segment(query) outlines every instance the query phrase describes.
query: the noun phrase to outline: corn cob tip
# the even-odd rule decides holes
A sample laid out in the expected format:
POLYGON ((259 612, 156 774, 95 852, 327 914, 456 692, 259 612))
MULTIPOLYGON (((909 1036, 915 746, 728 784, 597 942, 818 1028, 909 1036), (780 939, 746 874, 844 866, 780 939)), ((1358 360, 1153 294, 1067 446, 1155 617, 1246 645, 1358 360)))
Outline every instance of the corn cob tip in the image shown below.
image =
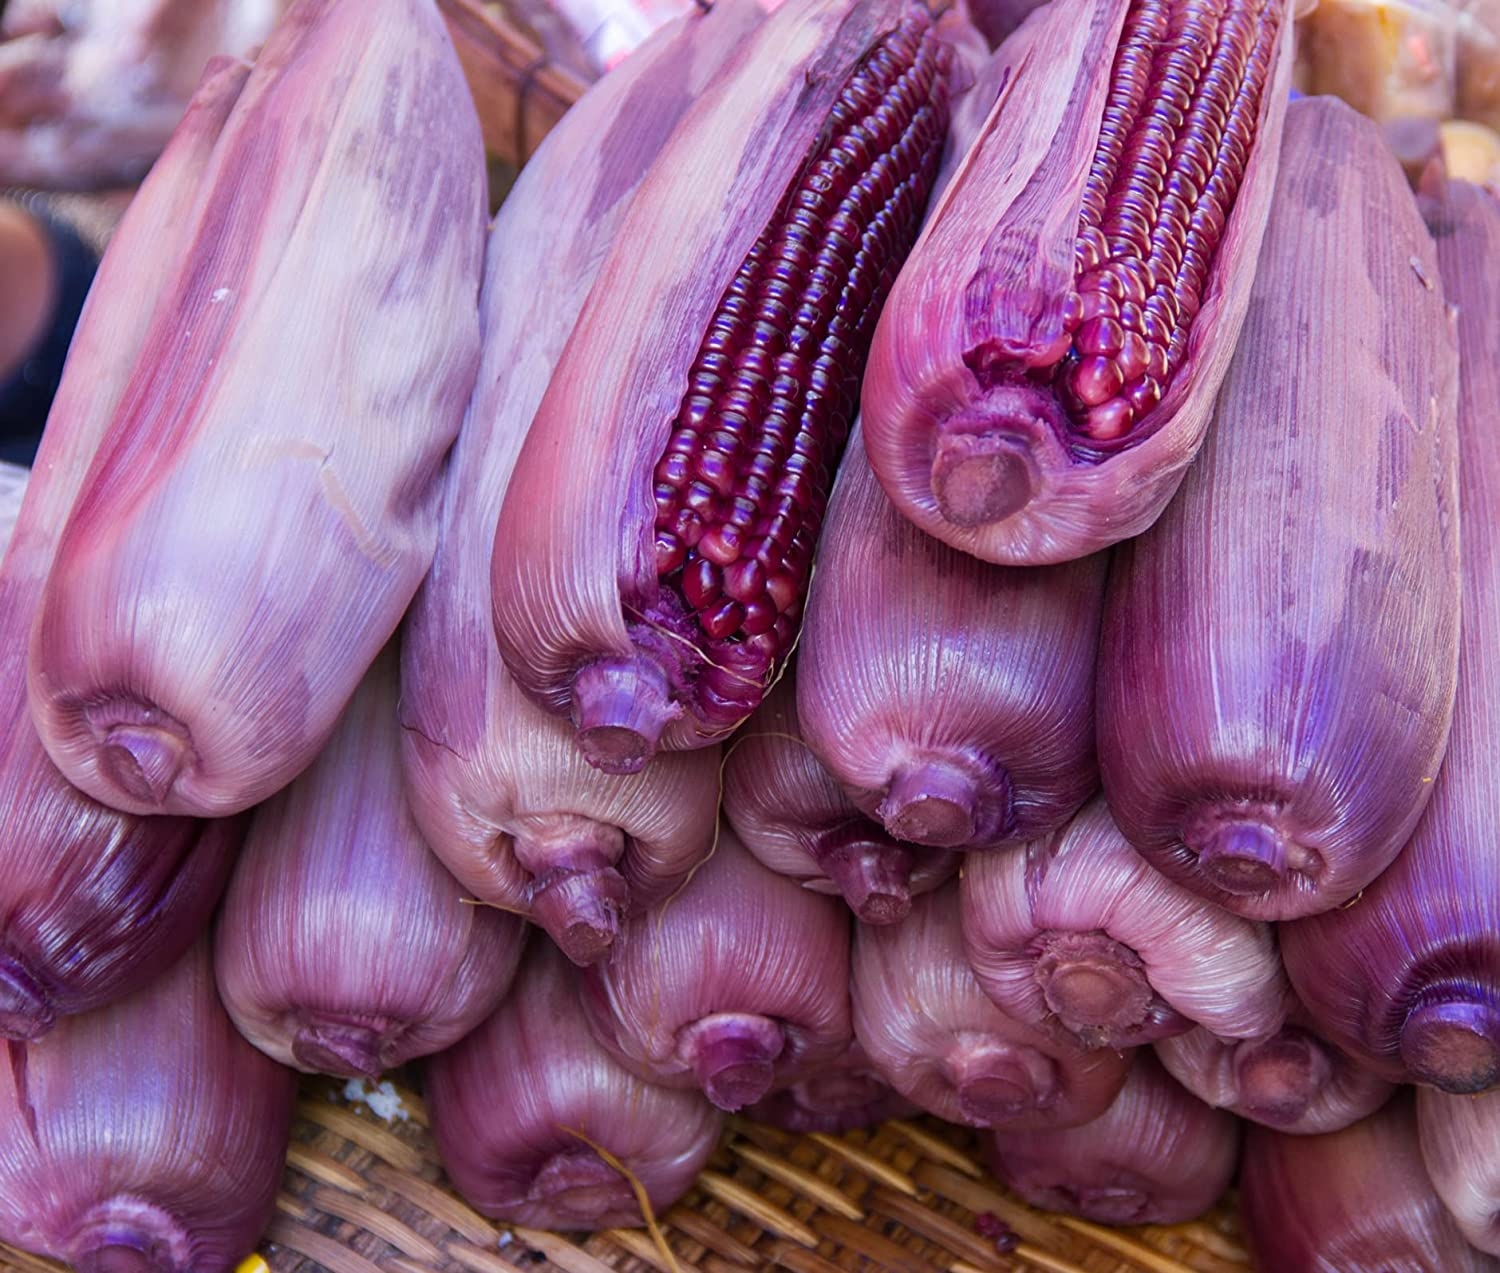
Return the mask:
POLYGON ((1452 1094, 1473 1094, 1489 1090, 1500 1081, 1500 1012, 1472 991, 1458 986, 1444 992, 1426 994, 1411 1010, 1401 1030, 1400 1051, 1402 1061, 1417 1080, 1452 1094))
POLYGON ((1047 932, 1039 938, 1033 973, 1049 1009, 1067 1030, 1079 1036, 1091 1046, 1106 1042, 1111 1032, 1128 1030, 1144 1024, 1156 995, 1144 973, 1138 956, 1127 947, 1098 931, 1085 933, 1047 932))
POLYGON ((105 703, 87 709, 85 716, 98 744, 106 780, 133 800, 152 807, 162 806, 189 758, 190 746, 186 730, 175 720, 153 707, 144 707, 132 701, 127 703, 105 703))
POLYGON ((306 1070, 348 1078, 377 1079, 387 1068, 393 1042, 389 1028, 377 1029, 369 1025, 327 1018, 319 1014, 306 1014, 293 1034, 292 1052, 297 1064, 306 1070))
POLYGON ((11 959, 0 957, 0 1039, 12 1039, 20 1041, 35 1041, 47 1033, 55 1023, 55 1014, 35 980, 20 964, 11 959))
POLYGON ((126 1198, 115 1198, 95 1209, 80 1226, 70 1248, 70 1262, 77 1273, 187 1273, 192 1261, 192 1241, 175 1219, 159 1207, 126 1198))
POLYGON ((699 1086, 714 1105, 728 1112, 735 1112, 763 1099, 769 1094, 775 1078, 775 1063, 786 1047, 786 1035, 780 1024, 764 1016, 744 1013, 726 1013, 703 1018, 692 1027, 681 1052, 692 1067, 699 1086))
POLYGON ((581 1146, 553 1154, 533 1176, 527 1195, 529 1202, 544 1204, 565 1214, 578 1217, 581 1227, 594 1228, 599 1215, 630 1209, 636 1205, 629 1181, 591 1149, 581 1146))
POLYGON ((959 766, 940 759, 930 759, 901 766, 894 772, 886 795, 877 810, 888 832, 897 839, 930 847, 950 848, 966 844, 975 838, 982 795, 974 776, 959 766))
POLYGON ((913 865, 910 853, 894 844, 856 833, 817 853, 818 865, 839 890, 849 907, 862 922, 877 925, 898 923, 910 912, 912 902, 910 885, 913 865))
POLYGON ((579 745, 588 763, 604 773, 627 776, 641 772, 654 753, 665 728, 682 710, 672 703, 670 686, 661 667, 647 657, 599 660, 580 669, 572 683, 573 720, 579 745))
POLYGON ((628 905, 629 891, 626 881, 613 867, 607 866, 599 869, 583 871, 561 869, 542 881, 531 896, 531 919, 544 929, 572 963, 585 968, 604 958, 612 948, 619 932, 621 917, 628 905))
POLYGON ((951 524, 965 529, 1001 522, 1027 506, 1041 481, 1027 434, 1045 421, 1045 406, 1041 394, 1025 388, 1004 388, 990 392, 982 409, 972 408, 942 420, 938 425, 931 475, 932 493, 942 517, 951 524))
POLYGON ((1271 828, 1258 822, 1232 821, 1213 826, 1199 842, 1185 837, 1187 847, 1197 853, 1197 868, 1209 882, 1226 893, 1236 896, 1262 895, 1274 888, 1287 872, 1286 849, 1281 837, 1271 828))
POLYGON ((1304 1117, 1314 1098, 1320 1094, 1332 1079, 1332 1068, 1324 1047, 1302 1034, 1284 1032, 1264 1042, 1242 1044, 1236 1050, 1234 1065, 1239 1094, 1238 1106, 1259 1120, 1275 1125, 1291 1126, 1304 1117))
POLYGON ((961 1113, 970 1125, 982 1127, 1001 1126, 1030 1112, 1046 1099, 1054 1085, 1051 1062, 1038 1054, 1018 1056, 1014 1048, 960 1044, 945 1062, 945 1068, 956 1093, 961 1113))

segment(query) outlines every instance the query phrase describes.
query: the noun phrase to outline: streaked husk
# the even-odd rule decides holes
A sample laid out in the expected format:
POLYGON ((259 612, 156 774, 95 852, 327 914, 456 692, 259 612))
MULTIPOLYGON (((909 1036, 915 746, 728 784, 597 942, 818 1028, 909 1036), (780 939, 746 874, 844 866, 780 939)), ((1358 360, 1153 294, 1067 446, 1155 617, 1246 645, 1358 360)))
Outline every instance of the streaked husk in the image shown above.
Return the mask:
POLYGON ((1089 1052, 1008 1016, 986 997, 963 955, 958 890, 953 884, 914 900, 911 914, 900 924, 882 927, 858 926, 854 939, 852 995, 855 1034, 872 1062, 898 1092, 932 1115, 965 1125, 1023 1131, 1079 1125, 1100 1116, 1119 1092, 1129 1064, 1128 1054, 1105 1051, 1089 1052))
POLYGON ((1137 1053, 1124 1086, 1106 1113, 1081 1127, 1020 1132, 998 1131, 987 1137, 990 1165, 998 1179, 1032 1205, 1109 1225, 1179 1224, 1209 1211, 1234 1175, 1240 1132, 1235 1119, 1210 1107, 1182 1088, 1164 1071, 1148 1048, 1137 1053))
MULTIPOLYGON (((1425 813, 1400 858, 1350 906, 1283 927, 1281 941, 1288 973, 1321 1032, 1393 1082, 1423 1081, 1457 1092, 1475 1092, 1500 1085, 1500 788, 1496 783, 1495 748, 1500 732, 1500 554, 1500 450, 1493 429, 1500 412, 1500 304, 1491 280, 1500 261, 1500 202, 1479 188, 1452 182, 1426 209, 1436 236, 1442 283, 1457 313, 1460 343, 1459 471, 1463 576, 1460 672, 1451 741, 1425 813)), ((1436 619, 1417 633, 1419 658, 1434 658, 1436 619)), ((1381 604, 1396 609, 1400 601, 1386 596, 1381 604)))
POLYGON ((643 1217, 629 1182, 586 1143, 583 1136, 616 1157, 643 1186, 658 1215, 685 1193, 717 1144, 722 1118, 697 1092, 665 1089, 648 1083, 628 1072, 595 1043, 584 1023, 573 969, 549 942, 532 943, 512 994, 498 1011, 462 1042, 425 1063, 425 1091, 439 1154, 457 1190, 483 1214, 515 1223, 568 1230, 640 1225, 643 1217))
POLYGON ((105 254, 83 311, 0 575, 0 944, 0 1035, 38 1038, 60 1016, 100 1007, 141 987, 166 970, 206 928, 227 879, 242 827, 231 821, 204 825, 184 818, 142 818, 116 812, 79 793, 56 769, 32 726, 25 697, 26 640, 61 530, 126 386, 129 359, 142 348, 154 313, 164 304, 154 289, 172 267, 177 234, 202 213, 201 178, 219 133, 250 71, 245 64, 217 59, 206 68, 202 84, 158 163, 131 202, 105 254))
POLYGON ((425 844, 410 812, 401 777, 397 714, 399 654, 389 646, 370 669, 320 757, 292 785, 256 809, 216 927, 216 975, 227 1008, 244 1036, 275 1060, 303 1071, 371 1077, 459 1041, 500 1005, 519 961, 527 929, 520 919, 489 907, 467 904, 463 889, 425 844))
POLYGON ((402 658, 403 766, 417 819, 434 850, 476 898, 532 917, 580 964, 605 956, 623 911, 653 904, 676 888, 713 842, 718 749, 663 756, 636 777, 603 775, 585 762, 567 723, 530 703, 502 664, 490 623, 490 562, 496 523, 515 459, 584 300, 648 166, 698 92, 720 72, 760 17, 754 0, 726 0, 711 13, 674 23, 588 92, 541 145, 502 204, 489 239, 481 303, 484 343, 477 388, 451 461, 435 561, 406 622, 402 658), (660 84, 679 85, 681 92, 661 93, 660 84))
POLYGON ((1500 1257, 1500 1160, 1494 1150, 1500 1139, 1500 1094, 1492 1092, 1474 1096, 1451 1095, 1429 1088, 1416 1089, 1418 1137, 1423 1161, 1435 1190, 1467 1240, 1481 1250, 1500 1257))
POLYGON ((32 711, 49 752, 76 786, 125 811, 220 816, 242 810, 280 789, 313 760, 371 661, 393 633, 430 563, 436 537, 440 475, 472 388, 479 352, 477 303, 486 205, 483 147, 460 67, 431 0, 297 0, 265 46, 204 168, 202 213, 172 235, 175 250, 151 290, 164 298, 141 345, 90 356, 93 372, 128 382, 64 533, 34 631, 28 666, 32 711))
POLYGON ((1161 522, 1117 550, 1108 589, 1098 688, 1100 768, 1111 811, 1124 834, 1163 873, 1222 906, 1255 919, 1291 919, 1341 906, 1372 882, 1397 856, 1428 799, 1449 737, 1458 649, 1458 505, 1455 486, 1457 361, 1431 239, 1378 128, 1333 98, 1308 98, 1290 106, 1276 197, 1247 320, 1204 453, 1161 522))
POLYGON ((209 945, 204 939, 155 983, 112 1006, 70 1019, 39 1043, 6 1043, 7 1063, 0 1066, 0 1240, 67 1261, 80 1273, 228 1273, 252 1250, 270 1219, 287 1152, 295 1085, 291 1074, 256 1051, 234 1029, 215 991, 209 945))
POLYGON ((849 1015, 849 915, 838 900, 808 891, 759 865, 727 827, 721 827, 714 852, 677 895, 628 921, 611 960, 583 969, 583 1001, 594 1035, 615 1058, 645 1079, 671 1087, 701 1087, 722 1109, 737 1110, 795 1082, 843 1054, 852 1037, 849 1015))
POLYGON ((1091 1047, 1127 1047, 1182 1034, 1198 1022, 1227 1037, 1249 1037, 1274 1031, 1281 1023, 1287 986, 1269 926, 1232 915, 1166 879, 1137 854, 1114 826, 1102 798, 1096 798, 1063 829, 1011 853, 980 855, 968 861, 960 884, 965 950, 981 986, 999 1006, 1021 1020, 1091 1047))

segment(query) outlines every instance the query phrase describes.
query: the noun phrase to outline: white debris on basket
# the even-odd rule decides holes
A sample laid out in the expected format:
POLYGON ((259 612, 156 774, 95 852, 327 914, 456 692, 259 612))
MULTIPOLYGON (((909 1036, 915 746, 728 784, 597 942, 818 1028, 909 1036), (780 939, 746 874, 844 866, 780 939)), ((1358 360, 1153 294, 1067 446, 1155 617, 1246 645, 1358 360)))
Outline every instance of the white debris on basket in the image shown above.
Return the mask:
POLYGON ((378 1117, 388 1122, 396 1120, 409 1121, 410 1115, 404 1106, 400 1094, 390 1080, 383 1080, 373 1086, 363 1079, 356 1078, 348 1081, 344 1086, 342 1093, 344 1100, 352 1104, 364 1104, 378 1117))

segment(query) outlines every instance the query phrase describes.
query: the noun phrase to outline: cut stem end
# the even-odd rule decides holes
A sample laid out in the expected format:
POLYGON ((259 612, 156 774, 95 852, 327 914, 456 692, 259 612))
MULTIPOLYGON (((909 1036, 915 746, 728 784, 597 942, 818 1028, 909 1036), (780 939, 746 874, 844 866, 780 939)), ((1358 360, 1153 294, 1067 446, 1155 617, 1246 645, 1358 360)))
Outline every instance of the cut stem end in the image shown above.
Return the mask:
POLYGON ((1233 821, 1221 823, 1210 832, 1202 844, 1188 844, 1197 851, 1199 871, 1216 887, 1234 896, 1252 896, 1267 893, 1281 882, 1287 871, 1286 850, 1281 838, 1273 829, 1259 822, 1233 821))
POLYGON ((1091 1047, 1113 1042, 1116 1036, 1145 1025, 1156 995, 1136 952, 1102 933, 1048 932, 1042 936, 1033 972, 1048 1007, 1065 1028, 1091 1047))
POLYGON ((974 838, 980 798, 974 777, 957 766, 938 760, 929 760, 903 766, 894 772, 887 794, 877 810, 888 832, 897 839, 930 847, 953 848, 967 844, 974 838))
POLYGON ((51 1030, 55 1023, 55 1013, 36 981, 15 960, 0 958, 0 1037, 28 1042, 37 1040, 51 1030))
POLYGON ((608 954, 618 936, 622 917, 628 908, 629 888, 623 877, 611 866, 591 871, 561 871, 539 883, 531 898, 531 919, 544 929, 572 963, 583 968, 596 963, 608 954))
POLYGON ((1408 1016, 1401 1033, 1400 1051, 1403 1062, 1418 1080, 1451 1094, 1473 1094, 1486 1091, 1500 1083, 1500 1016, 1490 1004, 1457 996, 1418 1003, 1408 1016))
POLYGON ((102 741, 102 765, 110 781, 134 800, 156 808, 162 807, 185 764, 188 752, 187 740, 179 730, 160 725, 138 725, 122 724, 110 728, 102 741))
POLYGON ((1051 1062, 1039 1054, 1018 1055, 1019 1049, 1001 1046, 962 1050, 949 1058, 946 1066, 965 1122, 974 1127, 1001 1127, 1033 1111, 1050 1093, 1053 1079, 1051 1062))
POLYGON ((293 1039, 292 1050, 294 1059, 302 1070, 349 1078, 377 1079, 388 1067, 386 1032, 365 1025, 308 1015, 301 1022, 293 1039))
POLYGON ((575 1217, 586 1227, 595 1228, 602 1218, 637 1211, 634 1195, 628 1180, 589 1149, 575 1149, 556 1153, 546 1161, 533 1178, 529 1192, 529 1201, 545 1204, 564 1214, 575 1217))
POLYGON ((840 828, 823 836, 813 853, 819 866, 839 890, 850 908, 861 921, 874 925, 894 924, 904 919, 911 909, 911 878, 914 865, 910 852, 884 839, 873 825, 840 828))
POLYGON ((735 1112, 765 1098, 772 1089, 776 1077, 775 1063, 786 1047, 784 1028, 770 1018, 749 1014, 719 1014, 702 1019, 694 1026, 684 1051, 693 1069, 699 1085, 712 1103, 727 1112, 735 1112))
POLYGON ((176 1220, 158 1207, 126 1199, 113 1199, 93 1211, 79 1229, 70 1246, 69 1261, 78 1273, 189 1273, 192 1258, 191 1243, 176 1220))
POLYGON ((1333 1068, 1322 1043, 1299 1031, 1284 1031, 1265 1042, 1241 1044, 1236 1050, 1235 1069, 1238 1082, 1240 1107, 1258 1120, 1274 1125, 1283 1126, 1294 1124, 1305 1115, 1312 1102, 1330 1081, 1333 1068))
POLYGON ((1002 399, 1016 398, 1015 402, 997 401, 977 419, 975 413, 967 412, 940 422, 931 468, 931 490, 941 514, 948 523, 966 529, 997 523, 1015 515, 1031 501, 1041 481, 1025 428, 1033 425, 1034 415, 1027 407, 1030 396, 1023 390, 1000 393, 1002 399), (1005 428, 1007 413, 1015 415, 1023 430, 1005 428), (984 426, 976 430, 975 425, 982 420, 984 426))
POLYGON ((655 752, 664 729, 680 712, 672 702, 666 676, 658 664, 644 657, 600 660, 581 669, 573 680, 572 717, 580 747, 589 764, 605 773, 624 775, 639 773, 655 752))

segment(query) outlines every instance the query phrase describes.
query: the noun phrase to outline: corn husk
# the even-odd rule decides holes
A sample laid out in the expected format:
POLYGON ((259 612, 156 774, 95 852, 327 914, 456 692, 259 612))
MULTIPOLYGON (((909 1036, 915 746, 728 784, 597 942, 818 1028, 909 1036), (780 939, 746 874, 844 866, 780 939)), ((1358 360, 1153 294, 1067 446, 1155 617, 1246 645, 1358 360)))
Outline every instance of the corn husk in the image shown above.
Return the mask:
POLYGON ((1218 405, 1211 440, 1170 510, 1151 531, 1117 550, 1109 584, 1099 672, 1099 757, 1110 810, 1127 838, 1167 877, 1246 917, 1284 920, 1326 911, 1350 901, 1396 858, 1428 799, 1447 743, 1455 686, 1458 631, 1458 509, 1455 485, 1457 360, 1431 239, 1378 128, 1333 98, 1311 98, 1291 104, 1277 196, 1245 331, 1218 405))
POLYGON ((932 487, 937 437, 949 427, 997 418, 965 356, 979 346, 1003 347, 1019 361, 1043 357, 1062 335, 1063 304, 1073 289, 1074 248, 1084 187, 1091 166, 1113 61, 1127 7, 1125 0, 1092 0, 1084 5, 1046 5, 1031 14, 997 52, 985 79, 1000 86, 978 138, 934 209, 880 319, 862 391, 862 429, 873 469, 897 509, 925 532, 983 560, 1012 565, 1050 564, 1082 557, 1144 530, 1161 514, 1202 444, 1245 312, 1270 201, 1292 62, 1291 21, 1284 17, 1273 71, 1260 100, 1257 138, 1205 285, 1204 302, 1193 324, 1186 359, 1160 403, 1129 436, 1129 446, 1097 454, 1066 439, 1039 418, 1028 425, 1006 423, 1002 431, 1014 454, 1013 512, 970 528, 946 520, 932 487))
POLYGON ((481 1213, 514 1223, 569 1230, 641 1225, 644 1217, 628 1171, 659 1215, 686 1193, 718 1142, 723 1117, 696 1092, 655 1087, 624 1069, 593 1041, 584 1023, 573 970, 552 946, 538 942, 531 945, 512 996, 467 1039, 425 1063, 425 1092, 439 1154, 456 1189, 481 1213))
POLYGON ((1416 1092, 1417 1128, 1422 1159, 1433 1186, 1466 1240, 1480 1250, 1500 1257, 1500 1162, 1493 1151, 1500 1133, 1500 1095, 1492 1092, 1477 1096, 1452 1095, 1421 1087, 1416 1092))
POLYGON ((987 1138, 991 1168, 1001 1182, 1032 1205, 1107 1225, 1179 1224, 1204 1214, 1218 1201, 1233 1175, 1240 1140, 1237 1121, 1203 1103, 1171 1079, 1148 1049, 1137 1053, 1124 1086, 1107 1111, 1091 1122, 1075 1128, 1019 1132, 1000 1131, 987 1138))
POLYGON ((1244 1118, 1290 1134, 1320 1134, 1339 1130, 1374 1112, 1390 1097, 1393 1086, 1317 1035, 1305 1007, 1289 991, 1286 1009, 1287 1024, 1261 1037, 1240 1040, 1217 1037, 1204 1027, 1155 1043, 1156 1054, 1169 1073, 1199 1099, 1244 1118))
MULTIPOLYGON (((1500 406, 1500 308, 1489 279, 1500 260, 1500 201, 1476 188, 1454 182, 1427 205, 1447 296, 1457 313, 1460 340, 1459 487, 1462 515, 1462 635, 1452 739, 1423 818, 1396 863, 1348 907, 1282 928, 1281 941, 1288 974, 1321 1032, 1392 1082, 1426 1082, 1457 1093, 1500 1087, 1500 858, 1494 849, 1500 794, 1495 782, 1494 749, 1500 713, 1500 664, 1494 651, 1500 627, 1500 540, 1494 512, 1500 499, 1500 447, 1495 446, 1493 424, 1500 406)), ((1435 620, 1421 617, 1424 629, 1414 633, 1412 658, 1432 661, 1441 647, 1435 620)), ((1399 595, 1386 594, 1379 604, 1395 610, 1399 595)))
MULTIPOLYGON (((202 216, 174 237, 174 262, 155 284, 165 300, 140 349, 94 359, 96 374, 125 375, 128 384, 63 535, 33 635, 28 671, 33 715, 50 754, 77 787, 127 812, 223 815, 247 808, 285 785, 314 759, 369 665, 392 634, 430 564, 437 531, 439 479, 473 385, 479 350, 477 302, 486 204, 483 147, 453 50, 430 0, 298 0, 266 45, 205 167, 202 216)), ((49 430, 75 428, 67 412, 53 412, 49 430)))
POLYGON ((1024 1131, 1080 1125, 1101 1115, 1119 1092, 1129 1064, 1128 1054, 1105 1050, 1090 1052, 1007 1015, 986 997, 963 955, 957 886, 951 885, 914 901, 910 916, 898 926, 859 926, 854 938, 852 995, 855 1034, 872 1062, 894 1089, 931 1115, 970 1126, 1024 1131))
POLYGON ((798 712, 810 745, 861 810, 898 839, 956 850, 990 849, 1027 840, 1059 828, 1097 787, 1093 733, 1094 669, 1107 563, 1103 554, 1057 567, 1020 570, 989 565, 932 539, 900 515, 875 479, 856 434, 835 486, 799 653, 798 712))
POLYGON ((32 1039, 46 1032, 59 1017, 103 1006, 143 986, 170 967, 206 928, 227 878, 242 827, 232 822, 203 825, 184 818, 141 818, 115 812, 77 792, 55 768, 31 725, 25 693, 26 640, 62 527, 126 386, 128 362, 141 348, 161 300, 154 284, 172 265, 176 228, 191 225, 202 212, 201 177, 217 137, 249 73, 244 63, 216 61, 207 68, 203 83, 164 154, 132 203, 99 267, 54 401, 53 418, 68 424, 45 432, 0 575, 0 954, 0 1035, 32 1039))
POLYGON ((531 704, 506 671, 490 631, 490 557, 500 506, 517 454, 575 320, 641 177, 697 91, 713 81, 760 19, 754 0, 727 0, 710 14, 675 22, 589 92, 543 144, 503 203, 490 238, 482 297, 485 343, 478 386, 450 467, 437 554, 405 627, 401 709, 406 780, 419 825, 437 854, 475 898, 532 917, 580 964, 605 956, 624 911, 650 906, 674 890, 711 846, 716 813, 718 755, 715 748, 663 757, 637 776, 605 776, 586 764, 567 724, 531 704), (660 82, 684 86, 682 95, 654 92, 660 82), (626 114, 634 121, 628 130, 609 126, 626 114))
POLYGON ((842 896, 857 917, 867 923, 896 923, 910 911, 911 897, 938 887, 956 871, 959 857, 950 851, 897 842, 877 823, 866 818, 834 781, 803 737, 796 706, 795 674, 788 672, 729 746, 724 768, 723 807, 725 815, 746 847, 765 867, 796 880, 812 891, 842 896))
POLYGON ((0 462, 0 563, 3 561, 24 496, 29 470, 20 466, 0 462))
POLYGON ((215 957, 218 981, 226 1006, 242 1033, 268 1056, 302 1071, 370 1077, 456 1043, 499 1007, 520 959, 527 928, 519 919, 492 908, 465 904, 464 891, 420 837, 403 789, 397 711, 399 655, 391 646, 374 663, 321 756, 297 781, 256 810, 218 922, 215 957))
POLYGON ((651 168, 621 226, 541 404, 522 451, 497 529, 492 578, 495 629, 504 659, 524 691, 545 710, 573 719, 593 763, 613 773, 640 769, 654 751, 711 746, 748 718, 779 669, 748 641, 715 643, 713 664, 697 644, 698 620, 657 576, 653 474, 669 440, 694 358, 728 287, 799 173, 844 85, 869 51, 911 14, 910 0, 789 0, 746 41, 741 55, 696 102, 651 168))
POLYGON ((721 828, 714 853, 677 896, 626 923, 613 958, 583 970, 583 1003, 596 1039, 623 1065, 646 1080, 673 1088, 700 1088, 721 1109, 736 1111, 800 1080, 844 1054, 852 1038, 849 1015, 849 918, 836 900, 808 891, 759 865, 727 828, 721 828))
POLYGON ((64 1260, 80 1273, 229 1273, 253 1247, 271 1218, 288 1144, 295 1086, 290 1073, 261 1055, 239 1036, 217 1000, 208 943, 202 940, 153 985, 112 1006, 71 1019, 40 1043, 9 1044, 9 1063, 0 1069, 0 1241, 64 1260))
POLYGON ((894 1091, 875 1068, 856 1039, 841 1058, 822 1064, 815 1073, 751 1106, 744 1114, 748 1119, 804 1134, 814 1133, 839 1134, 855 1128, 874 1127, 890 1119, 912 1117, 920 1112, 918 1108, 894 1091))
POLYGON ((1500 1264, 1468 1246, 1433 1191, 1419 1155, 1412 1093, 1404 1090, 1375 1114, 1339 1132, 1318 1136, 1293 1136, 1249 1125, 1240 1172, 1241 1209, 1256 1267, 1298 1273, 1386 1273, 1393 1268, 1423 1273, 1492 1273, 1500 1264))
POLYGON ((1227 1037, 1252 1037, 1275 1031, 1281 1024, 1287 987, 1270 927, 1223 911, 1163 877, 1139 856, 1118 832, 1101 797, 1088 804, 1064 829, 1012 853, 979 855, 968 860, 960 884, 965 951, 982 988, 1002 1009, 1021 1020, 1087 1047, 1129 1047, 1185 1033, 1197 1022, 1227 1037))

